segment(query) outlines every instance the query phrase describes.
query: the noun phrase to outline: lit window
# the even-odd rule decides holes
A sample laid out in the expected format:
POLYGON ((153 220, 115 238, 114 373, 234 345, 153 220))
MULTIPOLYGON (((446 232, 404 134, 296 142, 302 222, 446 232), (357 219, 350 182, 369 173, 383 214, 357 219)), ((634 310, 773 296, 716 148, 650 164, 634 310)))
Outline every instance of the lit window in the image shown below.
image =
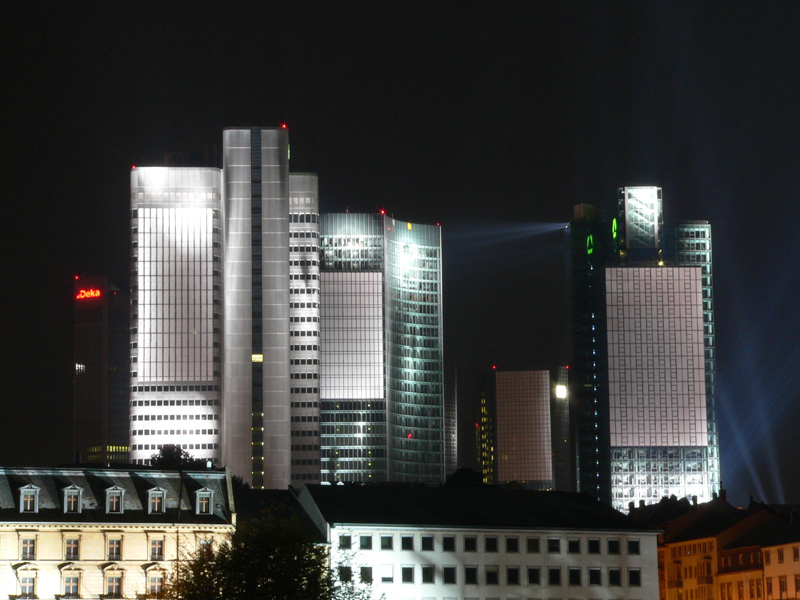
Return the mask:
POLYGON ((108 575, 107 578, 107 598, 122 598, 122 577, 119 575, 108 575))
POLYGON ((20 512, 25 513, 34 513, 38 512, 38 500, 39 488, 31 485, 26 485, 20 489, 20 512))
POLYGON ((65 549, 65 560, 79 560, 79 540, 76 538, 71 538, 66 540, 65 549))
POLYGON ((163 514, 165 510, 165 492, 162 488, 158 488, 149 491, 149 507, 148 514, 163 514))
POLYGON ((115 487, 106 490, 106 510, 107 514, 121 514, 123 511, 123 495, 124 491, 120 488, 115 487))
POLYGON ((81 501, 82 489, 73 486, 64 490, 64 513, 81 513, 81 501))
POLYGON ((160 595, 163 591, 163 573, 154 573, 149 576, 148 580, 149 586, 149 591, 150 595, 155 596, 160 595))
POLYGON ((64 598, 78 598, 78 576, 69 575, 64 578, 64 598))
POLYGON ((22 560, 35 560, 35 552, 36 542, 35 538, 26 538, 22 540, 22 560))
POLYGON ((155 539, 151 540, 150 549, 150 559, 154 561, 160 561, 164 559, 164 539, 155 539))
POLYGON ((196 514, 204 514, 206 515, 211 514, 212 510, 211 511, 213 496, 213 491, 206 489, 197 491, 196 496, 196 514))
POLYGON ((31 576, 21 576, 20 579, 20 597, 25 598, 35 598, 35 577, 31 576))
POLYGON ((112 538, 108 540, 108 560, 121 560, 121 544, 122 540, 119 538, 112 538))

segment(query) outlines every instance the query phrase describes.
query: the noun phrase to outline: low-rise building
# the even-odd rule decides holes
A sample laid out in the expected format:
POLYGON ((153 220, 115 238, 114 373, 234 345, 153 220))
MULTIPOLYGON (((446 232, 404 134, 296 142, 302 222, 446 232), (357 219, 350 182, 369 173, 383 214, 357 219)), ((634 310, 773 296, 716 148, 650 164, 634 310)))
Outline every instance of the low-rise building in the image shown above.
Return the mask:
POLYGON ((132 598, 159 595, 176 560, 191 556, 202 544, 218 544, 228 539, 235 529, 235 513, 230 476, 226 470, 174 471, 71 468, 0 468, 0 595, 27 598, 132 598))
POLYGON ((537 492, 498 486, 436 487, 385 485, 310 486, 299 491, 298 500, 330 544, 331 566, 342 580, 371 585, 375 598, 383 596, 388 600, 461 600, 499 598, 565 598, 653 600, 658 597, 657 533, 637 526, 631 519, 585 495, 556 492, 537 492))

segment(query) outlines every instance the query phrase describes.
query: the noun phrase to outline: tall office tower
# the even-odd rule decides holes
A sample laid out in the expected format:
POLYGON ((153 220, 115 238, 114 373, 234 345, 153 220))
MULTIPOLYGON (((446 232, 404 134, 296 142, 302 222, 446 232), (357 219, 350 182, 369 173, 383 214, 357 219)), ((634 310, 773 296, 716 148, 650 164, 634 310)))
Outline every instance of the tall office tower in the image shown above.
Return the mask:
POLYGON ((146 167, 131 170, 131 224, 132 242, 130 330, 131 337, 130 459, 142 465, 165 444, 178 444, 197 458, 220 462, 220 419, 222 294, 221 290, 222 222, 220 211, 220 170, 211 168, 182 168, 146 167))
POLYGON ((129 449, 129 323, 130 307, 127 295, 110 284, 107 277, 80 278, 76 276, 74 284, 75 311, 74 318, 74 357, 75 361, 73 419, 73 458, 76 463, 127 461, 129 449))
POLYGON ((494 425, 495 417, 493 395, 488 388, 481 393, 477 419, 475 424, 476 432, 476 453, 481 480, 485 484, 493 484, 496 480, 496 474, 495 429, 494 425))
POLYGON ((288 134, 285 129, 231 129, 223 130, 224 306, 224 373, 222 397, 223 446, 221 459, 235 474, 243 474, 246 482, 256 487, 287 488, 291 482, 291 455, 289 340, 289 201, 288 134))
POLYGON ((292 458, 291 477, 293 484, 320 483, 320 407, 320 291, 319 258, 319 217, 317 176, 310 174, 290 174, 290 225, 290 276, 289 284, 290 346, 291 454, 292 458))
POLYGON ((320 232, 322 352, 321 361, 322 475, 324 481, 411 481, 436 483, 444 480, 444 429, 442 337, 441 237, 439 227, 401 222, 381 215, 333 214, 322 216, 320 232))
MULTIPOLYGON (((596 218, 575 220, 572 225, 572 274, 574 342, 574 388, 579 400, 579 444, 580 488, 624 511, 631 501, 657 502, 662 496, 696 496, 704 502, 719 488, 719 467, 713 407, 706 394, 709 379, 706 336, 714 333, 703 325, 714 306, 704 303, 704 294, 711 296, 710 276, 705 283, 701 263, 676 250, 678 244, 665 248, 662 238, 661 195, 659 188, 626 188, 620 191, 619 209, 625 211, 605 225, 596 218)), ((684 227, 665 228, 675 232, 675 240, 684 227)), ((710 274, 710 250, 704 257, 710 274)))
POLYGON ((493 423, 493 448, 490 463, 495 465, 493 483, 517 482, 530 489, 568 491, 572 488, 570 463, 571 445, 569 431, 569 405, 566 367, 561 367, 550 371, 545 370, 529 371, 494 371, 487 411, 491 413, 489 420, 493 423))
POLYGON ((444 409, 445 421, 444 428, 445 450, 445 473, 448 477, 458 469, 458 438, 457 423, 458 387, 457 385, 458 377, 456 368, 454 383, 453 394, 445 394, 444 409))

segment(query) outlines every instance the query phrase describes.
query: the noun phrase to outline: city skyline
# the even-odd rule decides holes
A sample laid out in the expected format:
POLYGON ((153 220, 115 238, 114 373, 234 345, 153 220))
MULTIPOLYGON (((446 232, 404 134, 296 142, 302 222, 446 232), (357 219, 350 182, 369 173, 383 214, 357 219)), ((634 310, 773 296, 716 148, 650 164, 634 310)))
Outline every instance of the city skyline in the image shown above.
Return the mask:
POLYGON ((575 203, 592 202, 613 207, 620 185, 659 185, 671 204, 666 220, 705 219, 714 226, 717 335, 717 399, 723 482, 734 502, 745 503, 749 494, 774 502, 800 499, 794 456, 800 451, 793 427, 800 417, 800 320, 794 307, 800 291, 792 270, 800 261, 794 238, 800 120, 795 109, 798 49, 792 41, 800 19, 796 6, 720 7, 711 3, 691 6, 595 5, 475 7, 471 10, 419 9, 367 5, 354 11, 304 7, 205 7, 190 15, 174 7, 106 7, 84 12, 49 6, 4 5, 3 16, 16 25, 8 38, 11 124, 6 138, 16 151, 7 166, 10 204, 3 235, 10 294, 5 295, 12 319, 3 344, 13 350, 5 388, 2 464, 43 464, 69 460, 69 442, 62 431, 72 399, 72 276, 108 274, 116 286, 129 280, 128 172, 133 164, 162 164, 164 151, 203 151, 216 144, 221 127, 240 124, 289 125, 295 169, 319 173, 322 212, 374 212, 382 208, 412 222, 441 223, 444 253, 445 372, 459 374, 461 465, 467 462, 477 378, 491 364, 513 369, 566 361, 562 232, 575 203))

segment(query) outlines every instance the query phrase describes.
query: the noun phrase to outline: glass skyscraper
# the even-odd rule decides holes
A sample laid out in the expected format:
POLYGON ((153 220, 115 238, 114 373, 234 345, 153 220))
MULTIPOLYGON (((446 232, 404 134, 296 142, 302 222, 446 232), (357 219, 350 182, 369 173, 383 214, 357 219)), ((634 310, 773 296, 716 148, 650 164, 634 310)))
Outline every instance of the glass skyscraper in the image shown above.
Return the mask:
POLYGON ((323 481, 408 481, 438 483, 444 480, 444 408, 442 342, 441 236, 439 227, 398 221, 384 215, 346 214, 321 215, 322 339, 321 373, 322 467, 323 481))

